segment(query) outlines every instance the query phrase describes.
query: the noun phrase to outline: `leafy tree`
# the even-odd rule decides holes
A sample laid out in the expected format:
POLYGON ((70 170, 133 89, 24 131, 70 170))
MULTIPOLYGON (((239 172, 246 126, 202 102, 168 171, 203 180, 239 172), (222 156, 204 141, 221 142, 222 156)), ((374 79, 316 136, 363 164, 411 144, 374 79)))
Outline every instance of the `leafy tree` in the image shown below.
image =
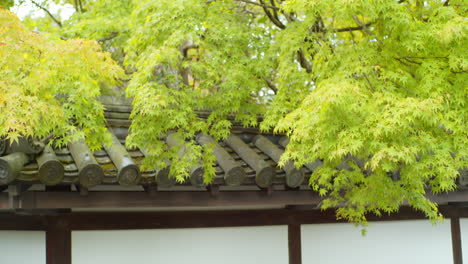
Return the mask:
POLYGON ((324 164, 310 176, 310 187, 327 197, 321 208, 339 206, 338 217, 365 223, 365 214, 371 212, 378 214, 396 211, 404 202, 424 212, 432 219, 439 218, 437 206, 424 197, 428 191, 437 193, 453 190, 460 170, 467 167, 467 76, 468 60, 466 51, 467 41, 466 5, 460 0, 339 1, 335 0, 197 0, 123 1, 97 0, 84 1, 70 20, 63 22, 59 35, 97 39, 132 76, 125 93, 134 98, 133 122, 128 140, 129 145, 149 148, 148 164, 157 165, 168 159, 174 160, 172 173, 181 182, 194 161, 203 158, 208 182, 214 174, 212 168, 213 158, 193 141, 195 134, 201 132, 210 134, 219 139, 226 137, 232 124, 227 118, 230 113, 246 125, 258 125, 264 130, 272 130, 290 135, 290 142, 281 161, 294 160, 297 166, 320 159, 324 164), (184 146, 186 155, 181 158, 176 155, 178 150, 169 149, 159 141, 171 129, 188 140, 184 146), (196 109, 209 109, 211 113, 206 120, 197 117, 196 109), (259 125, 257 115, 263 115, 264 119, 259 125))
POLYGON ((14 5, 14 1, 12 0, 1 0, 0 2, 0 6, 4 8, 9 8, 13 6, 14 5))
POLYGON ((41 138, 52 134, 59 139, 57 143, 66 143, 71 137, 76 138, 85 136, 88 143, 94 148, 100 147, 102 142, 108 140, 104 125, 103 108, 99 101, 99 95, 103 92, 111 92, 110 88, 118 84, 118 78, 123 77, 123 71, 107 54, 103 52, 96 42, 80 39, 76 39, 65 41, 51 35, 35 33, 25 29, 15 15, 8 11, 0 10, 0 135, 4 135, 11 140, 15 140, 20 136, 33 136, 41 138))

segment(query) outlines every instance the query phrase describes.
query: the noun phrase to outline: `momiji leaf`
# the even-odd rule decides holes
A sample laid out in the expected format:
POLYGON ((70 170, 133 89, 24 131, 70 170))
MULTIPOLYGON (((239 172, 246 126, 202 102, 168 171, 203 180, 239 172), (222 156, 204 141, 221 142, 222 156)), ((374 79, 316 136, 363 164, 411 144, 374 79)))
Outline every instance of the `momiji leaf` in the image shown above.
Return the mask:
POLYGON ((388 1, 302 0, 268 1, 277 8, 263 8, 253 1, 150 0, 134 1, 96 0, 83 2, 85 11, 79 10, 59 28, 43 19, 24 19, 28 25, 57 35, 98 40, 100 46, 94 41, 74 40, 62 41, 55 37, 29 32, 8 12, 0 13, 0 48, 0 94, 5 108, 19 111, 0 111, 0 131, 27 134, 45 133, 58 128, 65 132, 65 121, 76 119, 80 127, 86 127, 88 141, 98 144, 103 123, 102 107, 93 107, 104 83, 113 90, 122 70, 101 49, 105 50, 131 75, 125 84, 127 95, 133 98, 132 123, 127 141, 129 146, 152 147, 147 165, 161 165, 166 159, 175 161, 171 170, 178 181, 184 180, 190 163, 197 158, 202 160, 207 185, 214 177, 214 158, 209 147, 200 147, 193 140, 198 133, 205 133, 222 140, 231 132, 232 118, 247 125, 259 125, 262 131, 282 133, 291 137, 280 163, 292 160, 298 166, 319 160, 323 164, 312 173, 309 182, 313 189, 326 197, 321 208, 342 206, 337 211, 338 217, 365 224, 367 213, 395 212, 405 201, 434 220, 440 219, 436 206, 425 197, 426 190, 443 191, 453 190, 460 170, 468 166, 468 114, 466 88, 468 67, 466 9, 461 1, 388 1), (176 132, 187 141, 187 153, 181 158, 159 141, 169 132, 176 132), (44 124, 44 99, 62 92, 68 95, 55 103, 60 112, 44 124), (24 110, 31 105, 36 114, 27 115, 24 110), (206 118, 199 118, 197 110, 206 111, 206 118))

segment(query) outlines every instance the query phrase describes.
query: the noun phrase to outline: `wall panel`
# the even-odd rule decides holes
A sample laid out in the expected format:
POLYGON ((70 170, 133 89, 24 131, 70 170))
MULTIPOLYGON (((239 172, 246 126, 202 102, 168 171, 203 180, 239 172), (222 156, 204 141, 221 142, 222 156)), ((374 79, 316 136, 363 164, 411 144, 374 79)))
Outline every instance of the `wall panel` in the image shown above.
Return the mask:
POLYGON ((46 264, 45 232, 44 231, 0 231, 0 263, 11 264, 46 264))
POLYGON ((431 264, 452 263, 452 253, 450 221, 445 221, 434 226, 428 220, 414 220, 412 221, 384 222, 374 222, 368 227, 366 236, 361 235, 361 229, 351 224, 334 224, 302 225, 302 245, 303 263, 350 264, 392 264, 396 263, 403 264, 413 264, 418 263, 431 264))
POLYGON ((460 222, 461 240, 463 257, 464 261, 468 263, 468 218, 462 218, 461 217, 460 222))
POLYGON ((287 226, 271 226, 267 227, 204 228, 174 229, 140 230, 108 231, 72 231, 72 264, 107 263, 117 264, 140 263, 166 263, 177 264, 181 263, 226 264, 255 264, 259 263, 284 264, 288 262, 288 241, 287 226))

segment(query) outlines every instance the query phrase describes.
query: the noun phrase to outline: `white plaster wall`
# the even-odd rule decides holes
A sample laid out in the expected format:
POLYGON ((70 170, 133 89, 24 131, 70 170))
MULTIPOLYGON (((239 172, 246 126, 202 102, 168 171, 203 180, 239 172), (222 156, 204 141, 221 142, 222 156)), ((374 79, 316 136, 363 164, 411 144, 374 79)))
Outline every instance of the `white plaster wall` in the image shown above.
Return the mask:
POLYGON ((210 264, 257 264, 261 263, 278 264, 288 264, 288 242, 287 226, 271 226, 267 227, 244 227, 222 228, 168 229, 150 230, 99 231, 72 231, 72 264, 89 264, 93 263, 108 264, 166 263, 175 264, 193 264, 197 263, 210 264))
POLYGON ((460 221, 461 240, 462 248, 462 253, 464 262, 468 262, 468 218, 461 218, 460 221))
MULTIPOLYGON (((452 263, 452 253, 450 221, 445 221, 434 226, 428 220, 419 220, 415 221, 372 222, 367 229, 367 236, 361 236, 361 229, 351 224, 336 224, 302 225, 302 245, 303 263, 326 264, 400 264, 439 264, 452 263)), ((464 236, 468 242, 468 235, 464 236)), ((466 227, 468 228, 468 221, 466 227)))
POLYGON ((41 231, 0 231, 0 264, 46 264, 45 232, 41 231))

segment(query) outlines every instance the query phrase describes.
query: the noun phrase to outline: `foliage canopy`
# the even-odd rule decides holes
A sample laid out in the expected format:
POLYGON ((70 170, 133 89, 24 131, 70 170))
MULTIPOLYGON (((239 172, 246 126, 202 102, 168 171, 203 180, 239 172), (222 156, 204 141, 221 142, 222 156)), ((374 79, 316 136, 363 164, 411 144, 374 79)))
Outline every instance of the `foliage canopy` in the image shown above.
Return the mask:
MULTIPOLYGON (((310 176, 310 187, 327 197, 322 208, 339 206, 338 217, 365 223, 365 213, 395 212, 404 202, 424 212, 432 219, 439 218, 437 206, 424 197, 428 191, 439 193, 455 189, 458 172, 468 166, 467 83, 468 66, 466 5, 460 0, 356 1, 316 0, 175 0, 143 1, 82 0, 71 2, 77 11, 69 20, 60 21, 56 18, 39 23, 32 18, 24 22, 36 30, 53 32, 57 37, 95 39, 130 76, 125 93, 133 99, 132 125, 127 144, 149 149, 147 164, 159 166, 167 159, 173 160, 172 173, 180 181, 184 180, 190 167, 201 157, 204 161, 207 183, 213 175, 213 157, 192 140, 200 131, 221 139, 227 137, 232 124, 227 118, 230 113, 245 125, 258 125, 263 129, 287 134, 291 140, 281 161, 294 160, 297 166, 320 159, 324 164, 310 176), (184 157, 177 156, 178 150, 170 149, 159 140, 171 129, 187 140, 184 157), (206 120, 197 117, 195 109, 208 109, 212 112, 206 120), (257 115, 264 115, 263 122, 258 123, 257 115)), ((93 41, 77 40, 62 41, 50 35, 33 33, 24 29, 10 13, 3 10, 0 14, 0 47, 0 101, 3 109, 0 114, 0 134, 15 137, 19 135, 43 136, 51 132, 61 137, 81 127, 90 142, 96 143, 104 137, 102 109, 96 99, 103 89, 123 78, 122 72, 93 41), (44 112, 46 103, 58 110, 44 112), (26 116, 26 110, 34 112, 26 116)), ((42 1, 41 6, 45 9, 51 1, 42 1)))
POLYGON ((123 70, 106 53, 102 52, 100 47, 96 42, 80 39, 76 39, 65 41, 51 35, 34 33, 26 29, 15 15, 5 10, 0 10, 0 104, 1 108, 0 121, 0 134, 15 141, 20 136, 45 137, 52 133, 62 142, 67 142, 70 136, 80 137, 85 136, 90 144, 96 148, 106 139, 102 105, 98 102, 98 96, 108 88, 117 84, 117 78, 123 75, 123 70), (77 127, 82 128, 78 132, 77 127))

